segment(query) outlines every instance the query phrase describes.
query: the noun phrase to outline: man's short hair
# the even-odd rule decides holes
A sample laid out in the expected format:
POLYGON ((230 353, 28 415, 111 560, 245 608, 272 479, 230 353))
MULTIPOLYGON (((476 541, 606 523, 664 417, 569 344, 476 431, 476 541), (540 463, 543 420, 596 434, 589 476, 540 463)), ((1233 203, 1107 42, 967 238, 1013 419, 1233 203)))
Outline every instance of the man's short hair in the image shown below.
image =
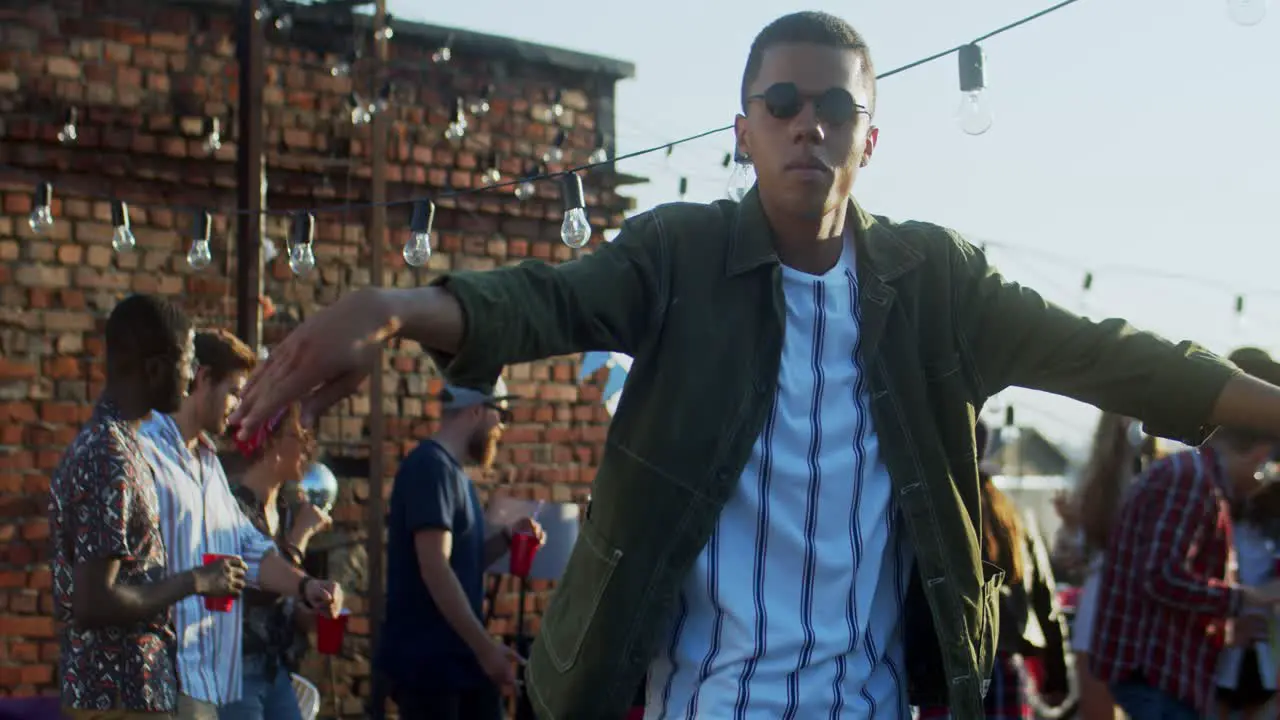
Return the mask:
POLYGON ((154 295, 135 294, 127 297, 115 306, 109 316, 104 329, 107 371, 111 375, 124 371, 140 372, 150 358, 171 358, 175 360, 180 356, 192 326, 186 315, 179 307, 165 299, 154 295))
POLYGON ((759 75, 765 52, 776 45, 789 44, 811 44, 853 51, 861 58, 868 85, 868 110, 874 114, 875 100, 875 72, 869 47, 862 36, 846 21, 828 13, 816 11, 803 11, 782 16, 763 28, 752 42, 742 80, 741 93, 742 110, 746 112, 751 85, 755 82, 759 75))
POLYGON ((197 332, 194 341, 195 356, 198 366, 208 370, 211 382, 220 383, 234 372, 248 372, 253 370, 257 363, 257 356, 250 347, 226 329, 211 329, 197 332))

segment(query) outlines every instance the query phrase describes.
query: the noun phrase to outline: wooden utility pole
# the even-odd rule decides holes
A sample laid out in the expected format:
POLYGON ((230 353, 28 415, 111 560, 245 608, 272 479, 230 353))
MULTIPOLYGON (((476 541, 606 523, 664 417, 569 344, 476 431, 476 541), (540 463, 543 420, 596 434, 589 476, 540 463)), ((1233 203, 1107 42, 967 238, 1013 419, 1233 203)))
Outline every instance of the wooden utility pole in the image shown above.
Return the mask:
POLYGON ((261 309, 259 299, 262 293, 262 213, 264 202, 264 132, 262 110, 265 69, 265 36, 259 15, 263 9, 262 0, 242 0, 237 35, 237 53, 239 77, 239 97, 237 105, 237 208, 239 212, 236 219, 236 330, 239 337, 252 348, 258 349, 261 339, 261 309))
MULTIPOLYGON (((385 542, 384 397, 384 352, 379 345, 370 379, 369 452, 369 487, 366 523, 368 529, 367 544, 369 617, 373 647, 378 646, 384 616, 385 586, 385 542)), ((372 175, 371 199, 373 204, 368 229, 368 242, 371 249, 371 279, 374 287, 382 287, 384 283, 384 263, 387 242, 386 211, 386 166, 388 151, 387 135, 389 130, 387 112, 379 110, 373 114, 371 131, 372 175)), ((387 21, 386 0, 376 0, 374 19, 374 69, 370 91, 378 94, 387 80, 388 42, 383 30, 387 21)), ((385 715, 385 687, 378 673, 374 672, 370 701, 372 705, 370 716, 378 720, 385 715)))

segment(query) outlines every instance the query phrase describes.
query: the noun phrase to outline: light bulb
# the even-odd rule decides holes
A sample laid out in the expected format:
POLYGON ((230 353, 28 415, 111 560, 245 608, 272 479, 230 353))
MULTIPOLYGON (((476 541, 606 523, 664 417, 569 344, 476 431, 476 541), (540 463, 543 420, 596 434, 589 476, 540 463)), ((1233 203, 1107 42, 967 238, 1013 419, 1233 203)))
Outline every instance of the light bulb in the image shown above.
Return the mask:
POLYGON ((608 162, 608 153, 606 149, 602 147, 597 147, 591 154, 588 159, 589 164, 602 164, 608 162))
POLYGON ((29 217, 29 226, 34 233, 38 235, 45 235, 50 232, 54 224, 54 220, 51 209, 49 205, 39 205, 33 209, 29 217))
POLYGON ((136 245, 136 239, 129 226, 119 226, 114 229, 112 237, 112 247, 117 252, 127 252, 133 250, 136 245))
POLYGON ((448 63, 451 59, 451 48, 445 45, 434 52, 431 57, 432 62, 436 64, 448 63))
POLYGON ((430 234, 426 232, 412 232, 402 251, 405 262, 412 267, 420 267, 426 264, 430 259, 432 252, 430 241, 430 234))
POLYGON ((563 105, 559 102, 555 102, 550 108, 551 116, 554 118, 561 118, 563 115, 565 110, 563 105))
POLYGON ((1227 0, 1227 8, 1228 14, 1232 21, 1241 26, 1251 26, 1259 24, 1265 19, 1268 8, 1268 0, 1227 0))
POLYGON ((276 244, 271 238, 263 237, 261 249, 264 263, 271 263, 278 255, 278 249, 276 244))
POLYGON ((482 180, 487 184, 497 184, 501 179, 501 173, 499 169, 495 167, 491 167, 483 173, 482 180))
POLYGON ((735 201, 740 202, 755 184, 754 167, 748 162, 734 162, 727 185, 726 193, 729 198, 735 201))
POLYGON ((293 245, 289 251, 289 266, 291 271, 297 276, 302 276, 307 274, 313 270, 316 264, 316 259, 310 242, 293 245))
POLYGON ((444 134, 445 139, 451 143, 457 145, 465 136, 466 126, 455 121, 448 126, 444 134))
POLYGON ((515 189, 514 193, 516 198, 523 201, 532 197, 536 194, 536 188, 533 182, 529 181, 526 181, 519 184, 515 189))
POLYGON ((71 123, 67 123, 59 133, 57 137, 60 143, 69 144, 75 142, 78 134, 76 126, 71 123))
POLYGON ((270 356, 270 351, 265 345, 261 345, 258 349, 257 355, 260 362, 266 362, 270 356))
POLYGON ((543 162, 550 164, 560 163, 563 158, 563 150, 558 146, 551 146, 542 157, 543 162))
POLYGON ((293 20, 292 16, 288 14, 284 14, 275 18, 274 23, 275 29, 280 32, 289 32, 293 26, 293 20))
POLYGON ((469 112, 473 115, 478 117, 486 115, 491 109, 490 103, 485 99, 481 98, 471 103, 468 108, 469 112))
POLYGON ((977 136, 985 133, 993 126, 993 114, 984 96, 984 91, 980 89, 962 93, 962 98, 957 113, 957 121, 961 129, 967 134, 977 136))
POLYGON ((210 265, 212 261, 212 257, 210 245, 208 240, 194 240, 187 255, 187 260, 191 268, 198 270, 204 269, 210 265))
POLYGON ((561 232, 562 240, 566 246, 577 249, 586 246, 591 236, 591 227, 584 208, 579 207, 565 211, 561 232))
POLYGON ((220 134, 216 132, 209 134, 203 146, 204 152, 211 154, 221 149, 222 145, 220 134))

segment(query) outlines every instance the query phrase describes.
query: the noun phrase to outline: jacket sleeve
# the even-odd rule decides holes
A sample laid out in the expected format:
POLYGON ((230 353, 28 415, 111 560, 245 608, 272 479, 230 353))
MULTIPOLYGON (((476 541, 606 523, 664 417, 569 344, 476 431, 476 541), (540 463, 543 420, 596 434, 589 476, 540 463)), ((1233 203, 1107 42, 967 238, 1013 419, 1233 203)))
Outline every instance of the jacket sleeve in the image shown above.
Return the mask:
POLYGON ((1074 398, 1102 409, 1144 420, 1147 432, 1197 446, 1213 429, 1206 424, 1222 388, 1240 370, 1190 341, 1174 344, 1151 333, 1138 331, 1119 318, 1092 322, 1044 300, 1037 292, 1004 279, 989 263, 983 253, 948 229, 954 308, 959 345, 982 396, 988 397, 1009 386, 1020 386, 1074 398))
POLYGON ((601 244, 596 250, 559 266, 532 260, 497 270, 453 273, 434 282, 448 290, 461 305, 465 326, 458 354, 431 353, 446 376, 455 382, 491 382, 504 365, 593 350, 613 351, 634 355, 658 321, 665 302, 670 276, 664 236, 652 211, 629 219, 613 242, 601 244))

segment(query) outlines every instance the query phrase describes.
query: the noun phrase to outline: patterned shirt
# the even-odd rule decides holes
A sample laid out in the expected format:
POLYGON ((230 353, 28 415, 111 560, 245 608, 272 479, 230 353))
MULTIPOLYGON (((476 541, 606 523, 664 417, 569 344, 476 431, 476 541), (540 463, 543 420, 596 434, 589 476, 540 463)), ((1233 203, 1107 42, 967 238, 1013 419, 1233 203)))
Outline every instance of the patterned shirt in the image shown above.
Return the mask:
MULTIPOLYGON (((245 590, 244 649, 246 669, 263 674, 269 680, 273 680, 277 672, 282 669, 288 672, 296 670, 300 659, 307 649, 307 636, 297 631, 295 623, 296 598, 287 598, 261 590, 249 588, 245 590)), ((244 513, 260 532, 266 535, 271 534, 264 507, 252 490, 243 486, 237 486, 232 490, 244 513)), ((278 529, 275 538, 283 556, 288 557, 286 550, 287 536, 293 525, 293 507, 282 494, 277 499, 278 529)))
POLYGON ((78 628, 73 621, 74 566, 80 562, 112 558, 121 560, 117 583, 124 585, 145 585, 160 581, 166 574, 166 560, 151 473, 143 459, 135 429, 121 419, 117 408, 105 399, 99 401, 89 422, 71 444, 51 479, 50 520, 55 621, 63 623, 60 665, 62 703, 71 708, 105 710, 116 708, 150 712, 171 712, 176 708, 177 687, 171 652, 174 638, 168 608, 147 620, 128 625, 86 629, 78 628))
MULTIPOLYGON (((239 508, 211 441, 202 435, 193 452, 187 446, 176 423, 169 416, 156 412, 142 426, 140 435, 147 463, 153 467, 169 573, 185 572, 203 563, 204 553, 239 555, 248 567, 247 579, 250 585, 256 585, 261 560, 275 549, 274 543, 255 528, 239 508)), ((175 605, 174 616, 177 635, 177 670, 183 694, 218 706, 240 700, 242 694, 242 628, 244 603, 237 599, 230 613, 207 611, 202 597, 192 596, 175 605)))
POLYGON ((1214 671, 1227 634, 1227 619, 1240 613, 1241 593, 1234 583, 1233 541, 1227 480, 1215 451, 1208 447, 1174 454, 1153 464, 1147 474, 1132 486, 1118 518, 1103 565, 1100 596, 1092 644, 1092 670, 1101 680, 1112 683, 1138 679, 1207 713, 1213 705, 1214 671))

